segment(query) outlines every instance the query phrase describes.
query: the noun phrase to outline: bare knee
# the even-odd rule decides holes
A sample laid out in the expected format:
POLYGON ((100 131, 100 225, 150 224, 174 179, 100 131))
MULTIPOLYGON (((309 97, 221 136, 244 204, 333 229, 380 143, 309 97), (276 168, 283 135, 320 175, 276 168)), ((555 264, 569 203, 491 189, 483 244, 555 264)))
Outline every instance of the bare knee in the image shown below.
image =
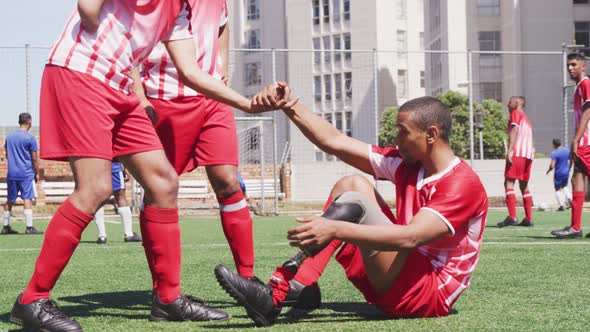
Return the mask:
POLYGON ((169 205, 175 206, 179 187, 179 177, 171 166, 169 170, 162 170, 153 175, 153 177, 150 181, 149 196, 152 203, 161 207, 173 207, 169 205))
POLYGON ((235 193, 242 190, 239 182, 238 177, 237 167, 232 165, 214 165, 212 166, 207 166, 206 171, 211 184, 217 196, 227 196, 235 193))
POLYGON ((357 174, 352 174, 354 175, 349 175, 342 178, 335 184, 332 190, 332 195, 337 196, 345 192, 350 191, 354 191, 363 193, 373 195, 375 189, 374 189, 373 185, 369 180, 362 176, 357 174))
POLYGON ((72 203, 86 213, 94 214, 98 209, 110 196, 112 192, 112 186, 110 177, 100 177, 91 182, 77 183, 74 191, 70 197, 72 203))

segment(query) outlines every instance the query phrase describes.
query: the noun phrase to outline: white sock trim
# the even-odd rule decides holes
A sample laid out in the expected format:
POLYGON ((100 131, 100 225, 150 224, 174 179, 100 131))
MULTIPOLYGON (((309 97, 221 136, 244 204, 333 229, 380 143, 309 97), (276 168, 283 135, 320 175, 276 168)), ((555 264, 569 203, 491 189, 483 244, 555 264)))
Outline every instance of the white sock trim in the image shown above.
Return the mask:
POLYGON ((24 209, 24 211, 23 211, 25 219, 26 227, 32 227, 33 225, 33 213, 32 209, 24 209))
POLYGON ((3 216, 3 226, 8 226, 10 222, 10 211, 4 211, 3 216))
POLYGON ((242 200, 233 204, 225 205, 221 205, 220 203, 220 211, 223 212, 234 212, 242 209, 247 207, 248 206, 246 201, 247 200, 243 199, 242 200))
POLYGON ((132 226, 132 216, 131 211, 129 206, 125 206, 127 207, 119 207, 118 209, 118 213, 121 218, 124 230, 124 234, 127 236, 131 236, 133 235, 132 226))

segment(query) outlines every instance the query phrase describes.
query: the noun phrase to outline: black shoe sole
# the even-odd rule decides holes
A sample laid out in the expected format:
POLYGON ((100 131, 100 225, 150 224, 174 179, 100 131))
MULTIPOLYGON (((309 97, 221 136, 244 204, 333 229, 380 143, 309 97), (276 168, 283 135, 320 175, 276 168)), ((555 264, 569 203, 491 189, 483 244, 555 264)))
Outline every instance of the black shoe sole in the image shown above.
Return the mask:
POLYGON ((256 326, 261 327, 267 327, 273 324, 267 320, 264 315, 260 313, 250 306, 243 295, 234 287, 223 278, 218 272, 216 268, 214 271, 217 280, 220 285, 228 295, 229 295, 241 305, 245 308, 248 316, 250 318, 254 321, 256 326))
MULTIPOLYGON (((20 319, 16 317, 11 314, 9 319, 11 322, 24 327, 26 328, 26 327, 23 321, 20 319)), ((50 331, 42 328, 38 330, 34 330, 34 331, 43 332, 52 332, 50 331)), ((79 329, 77 330, 71 332, 83 332, 83 329, 79 329)), ((27 330, 29 330, 28 328, 27 330)))

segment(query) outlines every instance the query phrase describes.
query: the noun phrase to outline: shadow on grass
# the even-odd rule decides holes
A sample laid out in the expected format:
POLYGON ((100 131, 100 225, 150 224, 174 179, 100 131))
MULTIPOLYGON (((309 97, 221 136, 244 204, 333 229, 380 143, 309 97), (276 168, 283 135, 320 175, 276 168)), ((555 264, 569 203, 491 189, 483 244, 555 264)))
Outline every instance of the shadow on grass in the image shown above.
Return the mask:
MULTIPOLYGON (((373 305, 363 302, 336 302, 332 303, 323 303, 321 308, 317 310, 311 311, 292 309, 280 315, 275 324, 275 325, 296 323, 300 321, 305 322, 313 321, 317 323, 332 323, 343 322, 391 320, 392 318, 388 317, 373 305), (329 310, 333 312, 327 312, 323 310, 329 310)), ((220 322, 203 326, 203 327, 213 329, 242 328, 254 327, 254 322, 248 323, 234 323, 230 321, 224 322, 220 322)), ((454 315, 458 313, 457 309, 452 309, 449 315, 454 315)), ((233 316, 239 318, 247 318, 247 316, 233 316)))
MULTIPOLYGON (((121 317, 129 319, 147 319, 151 308, 151 291, 145 290, 137 290, 135 291, 128 291, 88 294, 76 296, 68 296, 58 298, 60 305, 66 313, 74 317, 104 316, 115 317, 121 317)), ((233 303, 224 301, 207 301, 207 304, 217 308, 229 307, 234 305, 233 303)))

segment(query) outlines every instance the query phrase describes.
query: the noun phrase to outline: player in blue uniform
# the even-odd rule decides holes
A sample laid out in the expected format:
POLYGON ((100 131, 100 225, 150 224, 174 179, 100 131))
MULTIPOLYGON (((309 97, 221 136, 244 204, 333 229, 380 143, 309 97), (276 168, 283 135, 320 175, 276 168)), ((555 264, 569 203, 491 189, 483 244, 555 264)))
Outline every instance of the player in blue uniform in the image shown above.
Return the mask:
MULTIPOLYGON (((141 242, 141 237, 132 231, 132 219, 130 207, 126 197, 125 184, 128 177, 121 163, 117 162, 112 162, 112 182, 113 194, 115 199, 115 203, 113 203, 117 208, 117 212, 121 219, 124 230, 124 242, 141 242)), ((97 244, 107 244, 107 237, 104 222, 104 205, 95 213, 95 222, 97 227, 98 235, 97 244)))
POLYGON ((20 193, 20 197, 24 200, 24 212, 26 227, 25 234, 43 234, 43 232, 34 228, 32 223, 33 219, 32 210, 33 201, 36 197, 35 184, 38 180, 39 172, 38 147, 35 137, 29 133, 32 123, 32 119, 30 113, 21 113, 19 116, 19 129, 13 131, 8 134, 4 146, 8 163, 7 180, 7 201, 4 206, 3 223, 1 234, 19 234, 16 230, 12 229, 10 225, 10 218, 12 207, 20 193))
POLYGON ((558 211, 564 211, 566 207, 570 208, 571 204, 572 195, 568 188, 568 181, 570 170, 570 151, 567 147, 562 147, 560 139, 553 139, 552 142, 555 150, 551 154, 551 162, 546 173, 548 174, 554 169, 554 185, 556 196, 559 206, 558 211))

